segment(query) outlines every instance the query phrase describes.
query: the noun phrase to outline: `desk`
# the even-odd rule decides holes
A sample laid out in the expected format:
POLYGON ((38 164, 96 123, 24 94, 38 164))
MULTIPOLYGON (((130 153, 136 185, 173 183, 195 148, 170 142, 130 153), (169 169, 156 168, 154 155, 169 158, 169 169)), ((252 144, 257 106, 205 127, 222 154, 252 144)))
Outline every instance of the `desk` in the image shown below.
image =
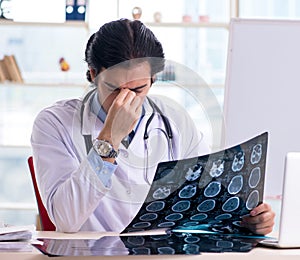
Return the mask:
MULTIPOLYGON (((264 260, 269 259, 300 259, 300 249, 273 249, 258 247, 247 253, 204 253, 200 255, 175 255, 139 256, 101 256, 101 260, 102 258, 111 260, 128 259, 133 259, 137 260, 142 259, 179 259, 200 259, 204 260, 208 259, 210 260, 214 259, 231 260, 240 259, 245 256, 248 259, 253 259, 257 260, 264 259, 264 260)), ((45 238, 68 239, 97 239, 103 236, 103 233, 89 232, 83 232, 72 234, 68 234, 56 232, 37 232, 36 238, 45 238)), ((49 259, 48 256, 42 254, 35 248, 30 252, 0 252, 0 260, 42 260, 49 259)), ((77 259, 95 259, 100 258, 99 256, 78 257, 74 256, 75 257, 59 257, 58 259, 64 260, 66 259, 70 260, 77 259)), ((114 233, 109 233, 110 235, 114 235, 114 233)))

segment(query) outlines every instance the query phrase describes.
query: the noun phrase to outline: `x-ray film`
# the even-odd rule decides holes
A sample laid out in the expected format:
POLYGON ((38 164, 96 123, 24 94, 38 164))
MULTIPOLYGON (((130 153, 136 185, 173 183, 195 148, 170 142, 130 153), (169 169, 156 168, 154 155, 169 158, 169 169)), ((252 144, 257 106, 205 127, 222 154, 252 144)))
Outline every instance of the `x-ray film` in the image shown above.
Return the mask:
POLYGON ((264 133, 236 146, 212 154, 188 159, 173 161, 159 163, 154 179, 146 199, 138 213, 130 224, 126 227, 122 233, 142 231, 162 228, 172 230, 199 230, 223 234, 239 234, 250 235, 252 234, 240 225, 242 216, 249 214, 250 211, 261 203, 263 198, 267 148, 268 138, 268 133, 264 133))

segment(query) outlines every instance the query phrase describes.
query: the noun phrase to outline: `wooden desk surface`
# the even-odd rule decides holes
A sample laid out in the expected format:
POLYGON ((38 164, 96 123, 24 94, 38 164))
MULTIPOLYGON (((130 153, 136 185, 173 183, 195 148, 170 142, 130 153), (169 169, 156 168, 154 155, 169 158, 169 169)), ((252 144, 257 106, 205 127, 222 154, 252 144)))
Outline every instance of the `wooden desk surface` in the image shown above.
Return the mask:
MULTIPOLYGON (((247 257, 247 259, 253 259, 257 260, 264 259, 300 259, 300 249, 274 249, 258 247, 247 253, 204 253, 200 255, 157 255, 147 256, 143 255, 139 256, 130 256, 132 255, 124 256, 101 256, 101 260, 103 258, 113 260, 123 259, 126 257, 126 259, 134 259, 136 260, 149 258, 156 259, 187 259, 203 259, 201 260, 210 259, 216 259, 229 260, 242 259, 242 257, 247 257)), ((82 232, 78 233, 70 234, 55 232, 37 232, 36 237, 39 238, 72 239, 97 239, 103 236, 103 233, 89 232, 82 232)), ((38 250, 33 247, 31 252, 0 252, 0 259, 3 260, 13 259, 16 260, 36 260, 49 259, 48 256, 44 255, 38 250)), ((70 259, 68 260, 77 259, 96 259, 100 256, 95 256, 79 257, 75 256, 73 257, 59 257, 59 259, 70 259)), ((114 233, 109 233, 109 235, 117 235, 114 233)))

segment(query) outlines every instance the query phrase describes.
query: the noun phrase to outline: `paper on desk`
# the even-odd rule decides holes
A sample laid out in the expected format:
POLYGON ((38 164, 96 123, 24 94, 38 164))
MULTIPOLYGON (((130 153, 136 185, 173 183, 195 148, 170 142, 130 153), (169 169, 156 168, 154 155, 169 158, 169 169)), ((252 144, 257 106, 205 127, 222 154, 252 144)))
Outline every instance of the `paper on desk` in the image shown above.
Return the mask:
POLYGON ((31 252, 33 248, 30 242, 28 241, 11 241, 9 242, 0 242, 0 252, 31 252))
POLYGON ((26 225, 24 226, 5 226, 0 228, 0 241, 8 241, 25 240, 29 240, 33 237, 32 236, 36 229, 34 225, 26 225))
POLYGON ((33 235, 36 230, 35 226, 33 225, 17 226, 8 226, 2 225, 2 227, 0 227, 0 252, 28 252, 32 251, 31 240, 33 235))

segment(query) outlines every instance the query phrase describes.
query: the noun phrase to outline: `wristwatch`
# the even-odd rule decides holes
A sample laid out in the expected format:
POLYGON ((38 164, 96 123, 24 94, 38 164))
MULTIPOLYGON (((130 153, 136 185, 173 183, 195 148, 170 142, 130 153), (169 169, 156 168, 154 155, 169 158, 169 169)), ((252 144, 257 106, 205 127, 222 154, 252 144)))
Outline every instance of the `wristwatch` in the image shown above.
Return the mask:
POLYGON ((117 152, 113 147, 108 141, 104 140, 95 139, 93 142, 93 147, 95 151, 96 151, 98 155, 104 158, 117 158, 118 154, 118 150, 117 152))

